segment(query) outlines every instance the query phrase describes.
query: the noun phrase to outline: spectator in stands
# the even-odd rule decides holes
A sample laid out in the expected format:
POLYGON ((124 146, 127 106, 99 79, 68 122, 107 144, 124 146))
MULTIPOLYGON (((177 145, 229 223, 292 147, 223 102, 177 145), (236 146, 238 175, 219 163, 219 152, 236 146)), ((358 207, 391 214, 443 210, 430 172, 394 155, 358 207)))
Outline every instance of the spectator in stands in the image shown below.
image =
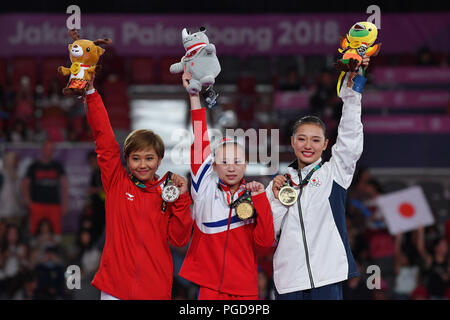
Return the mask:
POLYGON ((18 157, 17 153, 8 150, 3 156, 3 166, 0 171, 2 183, 0 183, 0 217, 9 218, 21 218, 25 213, 22 201, 21 202, 22 197, 20 193, 20 180, 17 173, 18 157))
POLYGON ((94 278, 95 273, 98 269, 100 261, 101 253, 98 248, 94 244, 91 229, 84 228, 78 233, 77 246, 77 251, 76 264, 80 266, 82 271, 82 278, 89 278, 89 283, 94 278))
POLYGON ((432 248, 432 253, 431 255, 424 251, 425 261, 426 262, 425 269, 426 286, 431 299, 440 300, 445 299, 446 291, 450 285, 450 268, 449 261, 448 246, 445 238, 442 237, 434 242, 432 248))
POLYGON ((30 134, 29 130, 28 130, 24 120, 20 119, 17 119, 13 124, 12 130, 9 133, 9 141, 15 143, 25 142, 29 140, 30 134))
POLYGON ((42 144, 49 139, 46 131, 42 129, 40 118, 35 121, 35 126, 33 132, 31 140, 33 142, 42 144))
POLYGON ((61 239, 60 235, 55 235, 52 224, 49 219, 45 219, 40 220, 35 236, 31 239, 30 243, 32 247, 39 250, 43 254, 46 248, 50 246, 56 246, 60 243, 61 239))
POLYGON ((26 176, 23 181, 22 188, 25 200, 30 212, 30 226, 31 232, 34 236, 41 220, 45 218, 50 220, 53 229, 56 234, 61 234, 61 217, 66 214, 68 202, 68 184, 64 169, 61 163, 53 159, 54 146, 50 141, 43 144, 41 158, 30 165, 27 171, 26 176))
POLYGON ((28 124, 31 124, 33 118, 34 106, 34 95, 33 90, 30 83, 30 79, 26 76, 22 76, 20 80, 20 84, 17 90, 14 111, 15 109, 15 118, 20 119, 24 121, 28 124))
POLYGON ((23 274, 23 278, 22 279, 23 283, 23 287, 20 288, 15 294, 13 298, 15 300, 35 300, 36 298, 37 279, 36 274, 34 271, 27 271, 27 272, 23 274))
POLYGON ((396 274, 394 291, 397 300, 407 300, 410 296, 418 284, 419 270, 419 266, 413 264, 410 258, 402 249, 402 242, 403 234, 399 234, 395 236, 395 274, 396 274))
POLYGON ((15 289, 19 272, 23 269, 21 263, 22 262, 20 249, 19 228, 15 225, 9 225, 6 232, 6 241, 1 249, 0 248, 3 262, 3 282, 4 286, 3 289, 6 294, 8 298, 10 298, 15 289))
POLYGON ((43 105, 44 107, 53 106, 59 106, 61 103, 63 98, 62 91, 62 87, 60 81, 55 77, 50 81, 49 86, 47 90, 47 94, 45 96, 44 101, 45 101, 43 105))
POLYGON ((16 252, 20 243, 20 236, 19 229, 16 225, 10 224, 7 227, 5 235, 5 240, 1 249, 4 254, 6 251, 6 255, 14 255, 16 252))
POLYGON ((35 271, 36 272, 38 281, 37 280, 36 297, 38 299, 64 299, 64 270, 58 251, 56 247, 49 247, 46 248, 42 262, 41 262, 36 266, 35 271))

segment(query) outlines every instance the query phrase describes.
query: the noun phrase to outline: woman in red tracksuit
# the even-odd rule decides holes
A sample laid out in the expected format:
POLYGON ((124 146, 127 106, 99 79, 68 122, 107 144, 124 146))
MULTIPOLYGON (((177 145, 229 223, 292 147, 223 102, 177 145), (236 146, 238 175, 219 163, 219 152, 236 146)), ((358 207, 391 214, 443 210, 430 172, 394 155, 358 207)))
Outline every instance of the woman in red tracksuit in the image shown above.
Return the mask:
POLYGON ((167 173, 159 180, 155 173, 164 155, 164 144, 160 137, 149 130, 137 130, 130 133, 124 144, 124 155, 127 165, 127 169, 122 166, 120 150, 113 133, 105 107, 99 94, 94 90, 92 80, 86 94, 87 108, 87 118, 95 139, 97 157, 101 172, 102 181, 106 196, 105 206, 106 212, 106 239, 99 270, 91 284, 102 292, 102 299, 171 299, 171 292, 173 277, 172 260, 168 242, 176 246, 185 246, 189 240, 192 228, 192 220, 190 216, 190 199, 187 189, 187 183, 181 176, 173 175, 172 182, 180 188, 181 194, 175 202, 167 203, 166 209, 162 211, 161 185, 166 181, 167 173))
MULTIPOLYGON (((255 246, 270 247, 274 244, 274 228, 270 205, 267 198, 264 187, 261 183, 253 182, 246 183, 243 177, 246 167, 245 152, 239 144, 226 140, 213 150, 211 154, 206 122, 206 110, 201 107, 198 93, 190 96, 192 123, 193 121, 194 141, 191 148, 191 167, 192 185, 191 192, 194 202, 192 214, 195 221, 192 241, 180 272, 181 276, 199 285, 198 299, 205 300, 258 299, 257 262, 255 251, 255 246), (251 200, 256 211, 256 217, 240 220, 233 205, 247 191, 251 192, 251 200)), ((186 72, 183 76, 183 83, 186 88, 191 75, 186 72)))

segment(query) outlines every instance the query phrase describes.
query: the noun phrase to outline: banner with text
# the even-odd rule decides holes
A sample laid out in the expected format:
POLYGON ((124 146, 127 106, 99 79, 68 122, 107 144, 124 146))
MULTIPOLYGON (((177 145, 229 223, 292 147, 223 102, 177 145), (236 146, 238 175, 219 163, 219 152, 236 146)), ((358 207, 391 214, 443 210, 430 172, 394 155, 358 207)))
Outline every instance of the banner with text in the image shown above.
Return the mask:
MULTIPOLYGON (((107 37, 112 39, 117 53, 121 55, 135 55, 152 56, 175 55, 182 56, 184 52, 181 41, 181 30, 185 27, 195 32, 201 26, 205 26, 211 42, 216 45, 219 55, 230 55, 337 54, 339 36, 345 34, 355 22, 367 20, 368 15, 361 13, 333 14, 334 13, 283 15, 184 15, 176 14, 172 15, 88 14, 81 13, 81 37, 92 40, 107 37)), ((28 55, 67 55, 67 45, 72 41, 67 33, 66 21, 69 15, 63 14, 2 14, 0 18, 0 55, 5 56, 28 55)), ((437 52, 450 52, 450 43, 448 39, 448 31, 450 27, 450 13, 382 14, 378 40, 383 43, 382 53, 415 53, 420 46, 426 45, 437 52)))

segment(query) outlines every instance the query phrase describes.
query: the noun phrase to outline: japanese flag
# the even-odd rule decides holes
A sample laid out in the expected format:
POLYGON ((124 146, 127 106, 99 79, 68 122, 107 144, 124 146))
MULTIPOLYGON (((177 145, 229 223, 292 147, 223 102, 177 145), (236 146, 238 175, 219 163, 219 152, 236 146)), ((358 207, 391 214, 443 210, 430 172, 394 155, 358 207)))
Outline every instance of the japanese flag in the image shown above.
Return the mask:
POLYGON ((383 195, 378 197, 376 201, 379 208, 385 219, 389 230, 392 235, 417 229, 422 226, 426 226, 434 224, 434 219, 427 201, 421 187, 417 186, 414 186, 409 188, 383 195))

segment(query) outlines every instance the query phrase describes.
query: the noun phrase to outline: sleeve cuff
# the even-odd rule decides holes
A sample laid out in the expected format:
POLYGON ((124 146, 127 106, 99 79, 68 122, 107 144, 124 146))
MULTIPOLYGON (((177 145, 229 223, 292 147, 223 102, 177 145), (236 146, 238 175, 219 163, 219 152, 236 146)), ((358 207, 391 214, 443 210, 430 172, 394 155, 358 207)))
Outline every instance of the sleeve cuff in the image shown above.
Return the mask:
POLYGON ((265 191, 255 196, 251 196, 252 200, 254 203, 262 201, 263 201, 265 200, 262 200, 266 198, 268 202, 267 196, 265 191))
POLYGON ((95 91, 96 93, 96 89, 94 87, 93 89, 86 91, 86 95, 90 95, 94 93, 95 91))
POLYGON ((352 89, 357 92, 360 93, 362 93, 364 86, 367 80, 366 78, 358 74, 353 78, 353 84, 354 82, 352 89))

